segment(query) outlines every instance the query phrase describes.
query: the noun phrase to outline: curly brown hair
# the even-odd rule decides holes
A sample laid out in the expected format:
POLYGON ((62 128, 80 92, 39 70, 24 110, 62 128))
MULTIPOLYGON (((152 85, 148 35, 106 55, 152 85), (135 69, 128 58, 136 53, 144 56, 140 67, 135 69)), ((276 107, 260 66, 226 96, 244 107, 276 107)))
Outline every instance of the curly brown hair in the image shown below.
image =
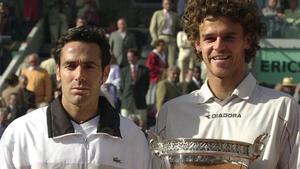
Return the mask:
MULTIPOLYGON (((189 40, 194 44, 200 38, 199 29, 199 24, 202 23, 205 18, 209 16, 214 18, 223 17, 229 17, 233 21, 241 24, 242 27, 245 34, 249 36, 251 44, 251 47, 245 51, 246 55, 246 62, 249 63, 251 59, 255 57, 256 51, 260 49, 259 41, 266 33, 266 29, 264 23, 263 23, 259 14, 259 8, 258 8, 255 0, 188 0, 183 17, 183 24, 184 30, 187 34, 189 40)), ((201 60, 202 58, 201 53, 197 52, 201 60)))

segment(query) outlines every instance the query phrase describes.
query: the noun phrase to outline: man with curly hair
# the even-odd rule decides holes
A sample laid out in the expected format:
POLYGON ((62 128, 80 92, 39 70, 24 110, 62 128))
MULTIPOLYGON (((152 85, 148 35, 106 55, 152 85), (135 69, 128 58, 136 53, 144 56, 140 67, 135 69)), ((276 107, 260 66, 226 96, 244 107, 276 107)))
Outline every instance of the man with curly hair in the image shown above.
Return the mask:
MULTIPOLYGON (((182 138, 220 139, 241 141, 251 143, 262 133, 267 133, 268 137, 265 141, 265 147, 258 159, 250 163, 250 169, 293 169, 300 168, 299 161, 299 117, 300 108, 296 101, 289 96, 274 90, 265 88, 257 85, 256 80, 250 72, 248 65, 255 56, 259 48, 259 40, 265 33, 265 27, 262 22, 255 0, 189 0, 186 7, 184 16, 184 29, 187 34, 189 39, 194 45, 197 55, 205 64, 207 68, 207 79, 200 89, 186 95, 178 97, 170 101, 163 105, 158 114, 155 130, 163 139, 182 138)), ((160 169, 160 164, 156 165, 160 169)))

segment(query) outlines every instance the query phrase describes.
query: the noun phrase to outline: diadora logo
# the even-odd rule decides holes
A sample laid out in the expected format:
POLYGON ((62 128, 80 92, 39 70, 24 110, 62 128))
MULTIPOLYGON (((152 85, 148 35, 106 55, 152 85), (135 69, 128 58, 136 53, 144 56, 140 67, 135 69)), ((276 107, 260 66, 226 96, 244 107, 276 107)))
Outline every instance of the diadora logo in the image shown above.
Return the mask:
POLYGON ((221 118, 241 118, 241 114, 231 113, 217 113, 215 114, 209 114, 204 117, 207 117, 208 119, 221 118))

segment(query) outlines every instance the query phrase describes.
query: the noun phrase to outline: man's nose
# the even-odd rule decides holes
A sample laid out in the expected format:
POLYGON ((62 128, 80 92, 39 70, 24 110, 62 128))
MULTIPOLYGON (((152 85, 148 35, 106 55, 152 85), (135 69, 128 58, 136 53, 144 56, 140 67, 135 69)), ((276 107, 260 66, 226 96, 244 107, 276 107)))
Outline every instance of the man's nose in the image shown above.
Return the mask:
POLYGON ((84 80, 86 77, 86 73, 83 67, 82 66, 78 66, 76 69, 76 74, 75 79, 79 81, 82 80, 84 80))
POLYGON ((214 43, 213 45, 213 49, 217 51, 222 51, 225 47, 225 42, 221 39, 223 38, 218 37, 214 43))

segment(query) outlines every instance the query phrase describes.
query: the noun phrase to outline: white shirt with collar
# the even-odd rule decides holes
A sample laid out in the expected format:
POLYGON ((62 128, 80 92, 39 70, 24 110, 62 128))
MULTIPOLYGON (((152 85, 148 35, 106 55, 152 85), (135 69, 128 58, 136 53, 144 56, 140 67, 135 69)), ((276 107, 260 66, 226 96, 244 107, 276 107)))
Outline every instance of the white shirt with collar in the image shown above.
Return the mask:
POLYGON ((189 94, 178 97, 164 104, 160 110, 155 128, 156 132, 164 139, 177 138, 196 138, 233 140, 245 142, 253 144, 254 140, 262 133, 268 133, 269 137, 267 139, 265 148, 260 157, 250 165, 250 169, 295 169, 300 167, 299 146, 299 122, 300 118, 299 114, 300 110, 299 106, 296 101, 289 96, 275 90, 262 87, 256 84, 256 80, 250 72, 237 87, 233 92, 232 96, 222 101, 217 101, 206 81, 200 89, 189 94))
POLYGON ((150 154, 147 141, 143 132, 130 120, 118 115, 111 116, 112 109, 101 109, 102 114, 80 125, 74 122, 66 115, 62 115, 64 109, 59 106, 55 99, 50 105, 50 114, 47 107, 40 108, 15 120, 7 127, 0 142, 0 169, 7 169, 57 169, 57 168, 64 169, 98 168, 105 169, 149 169, 150 154), (116 133, 119 128, 120 135, 116 133))

